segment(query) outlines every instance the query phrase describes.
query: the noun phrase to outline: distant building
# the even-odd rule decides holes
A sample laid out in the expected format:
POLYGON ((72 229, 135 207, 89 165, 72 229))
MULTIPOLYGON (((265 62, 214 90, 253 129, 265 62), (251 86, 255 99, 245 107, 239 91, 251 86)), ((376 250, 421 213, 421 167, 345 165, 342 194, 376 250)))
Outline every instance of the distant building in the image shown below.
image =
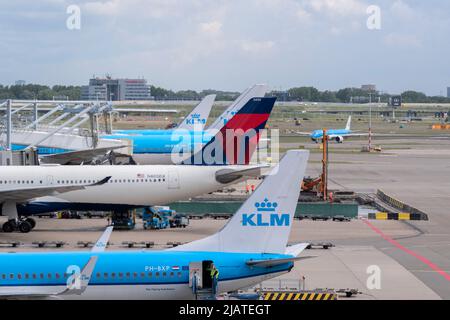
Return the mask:
POLYGON ((447 87, 447 98, 450 98, 450 87, 447 87))
POLYGON ((23 86, 27 83, 26 82, 25 80, 16 80, 15 83, 15 85, 19 86, 23 86))
POLYGON ((372 84, 366 84, 361 86, 361 90, 368 91, 373 91, 371 92, 377 91, 376 89, 376 85, 372 84))
POLYGON ((151 92, 150 87, 145 79, 113 79, 109 76, 104 78, 93 78, 89 80, 89 85, 81 87, 81 100, 110 100, 114 101, 133 100, 151 100, 151 92))

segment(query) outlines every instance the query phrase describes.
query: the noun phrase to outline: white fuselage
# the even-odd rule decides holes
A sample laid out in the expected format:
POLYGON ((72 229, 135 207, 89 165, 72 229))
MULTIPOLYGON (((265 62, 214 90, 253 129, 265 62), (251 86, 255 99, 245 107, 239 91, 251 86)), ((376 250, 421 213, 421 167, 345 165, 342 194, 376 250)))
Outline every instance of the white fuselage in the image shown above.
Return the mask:
POLYGON ((227 185, 216 181, 216 173, 224 169, 237 168, 246 168, 242 166, 167 166, 161 165, 159 166, 23 166, 19 167, 13 166, 5 166, 0 168, 0 192, 48 186, 63 186, 92 184, 107 177, 111 177, 107 183, 97 186, 89 186, 84 189, 62 193, 56 193, 50 197, 36 198, 32 201, 55 202, 96 203, 118 204, 142 206, 164 204, 215 191, 227 185))

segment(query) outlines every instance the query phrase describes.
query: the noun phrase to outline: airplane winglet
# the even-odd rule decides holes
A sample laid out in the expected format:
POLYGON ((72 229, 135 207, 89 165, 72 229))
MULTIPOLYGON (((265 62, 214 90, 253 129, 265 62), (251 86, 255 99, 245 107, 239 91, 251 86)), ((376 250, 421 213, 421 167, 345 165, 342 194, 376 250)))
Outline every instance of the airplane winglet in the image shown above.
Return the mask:
POLYGON ((316 258, 316 256, 303 256, 301 257, 295 257, 287 258, 275 259, 255 260, 250 260, 246 261, 246 264, 251 267, 272 267, 288 263, 293 263, 300 260, 304 260, 312 258, 316 258))
POLYGON ((111 226, 106 228, 102 235, 97 241, 93 247, 91 251, 92 252, 102 252, 106 249, 108 242, 108 241, 113 230, 113 226, 111 226))

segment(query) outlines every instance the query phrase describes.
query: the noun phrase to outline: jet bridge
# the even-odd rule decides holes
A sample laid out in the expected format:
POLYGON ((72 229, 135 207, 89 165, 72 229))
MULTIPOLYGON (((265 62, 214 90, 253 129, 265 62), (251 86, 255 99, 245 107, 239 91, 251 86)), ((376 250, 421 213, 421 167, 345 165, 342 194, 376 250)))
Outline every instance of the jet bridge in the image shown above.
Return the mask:
POLYGON ((99 117, 103 116, 105 120, 105 127, 103 131, 107 132, 111 130, 111 115, 114 111, 111 103, 103 101, 37 101, 8 100, 0 104, 0 111, 5 109, 5 114, 1 117, 0 132, 0 142, 3 150, 39 148, 41 154, 47 154, 99 148, 116 148, 115 152, 125 155, 132 155, 133 146, 130 140, 99 139, 99 117), (45 105, 44 114, 38 109, 45 105), (87 128, 81 127, 88 122, 87 128), (120 149, 116 149, 120 146, 127 146, 120 149), (29 114, 31 110, 31 118, 29 114))

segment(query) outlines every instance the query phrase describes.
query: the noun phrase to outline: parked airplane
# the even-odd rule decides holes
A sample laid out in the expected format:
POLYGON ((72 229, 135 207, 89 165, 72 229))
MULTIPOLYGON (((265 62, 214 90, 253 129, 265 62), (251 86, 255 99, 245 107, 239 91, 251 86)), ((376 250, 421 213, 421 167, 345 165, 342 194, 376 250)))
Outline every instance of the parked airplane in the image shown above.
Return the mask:
MULTIPOLYGON (((344 129, 331 129, 327 130, 327 135, 330 140, 334 140, 338 143, 343 143, 345 137, 358 136, 363 136, 368 134, 366 133, 358 133, 351 130, 351 121, 352 117, 350 115, 349 117, 346 126, 344 129)), ((323 130, 315 130, 312 132, 297 132, 297 134, 310 136, 311 140, 317 143, 323 139, 323 130)))
MULTIPOLYGON (((268 90, 268 85, 259 84, 251 87, 245 90, 223 113, 209 126, 207 130, 220 130, 225 124, 229 120, 252 98, 257 97, 264 97, 268 90)), ((193 111, 189 116, 185 118, 184 122, 176 128, 168 130, 151 130, 147 129, 129 130, 114 130, 114 134, 151 135, 173 134, 174 130, 181 129, 192 131, 193 133, 202 134, 208 117, 198 117, 201 119, 192 122, 193 114, 199 113, 193 111), (187 123, 183 125, 186 121, 187 123)), ((214 103, 213 99, 210 106, 214 103)))
POLYGON ((165 130, 159 129, 154 130, 148 129, 140 130, 114 130, 114 134, 129 134, 133 135, 140 134, 154 134, 158 135, 167 134, 171 134, 175 130, 181 130, 203 130, 207 122, 208 118, 216 97, 213 93, 212 95, 208 95, 202 99, 202 101, 193 109, 189 115, 184 118, 182 122, 178 124, 178 126, 172 129, 165 130))
POLYGON ((218 278, 217 293, 223 293, 253 286, 263 281, 289 272, 294 267, 294 262, 309 257, 298 257, 308 244, 304 243, 287 246, 289 235, 292 225, 299 194, 309 155, 309 151, 288 151, 280 163, 219 232, 206 238, 170 249, 159 251, 123 251, 110 252, 104 251, 112 228, 108 228, 90 252, 28 253, 0 253, 0 297, 7 299, 182 299, 195 299, 198 293, 211 295, 213 285, 209 269, 213 262, 220 273, 218 278))
POLYGON ((102 138, 119 140, 126 139, 133 141, 133 159, 140 164, 172 164, 172 155, 174 148, 179 147, 181 140, 187 144, 185 148, 196 151, 211 140, 217 131, 222 129, 228 121, 234 117, 239 110, 243 108, 250 99, 257 97, 263 97, 269 88, 265 85, 255 85, 242 93, 240 97, 233 102, 214 123, 205 130, 188 130, 184 129, 180 130, 122 130, 110 135, 104 135, 102 138))
POLYGON ((3 224, 3 231, 12 232, 17 228, 22 232, 29 232, 35 223, 31 218, 17 221, 17 217, 62 210, 79 210, 122 211, 142 207, 165 204, 218 190, 245 177, 259 175, 261 166, 247 166, 259 140, 259 131, 265 127, 276 98, 253 98, 214 136, 215 137, 196 154, 179 158, 187 165, 119 166, 66 166, 52 165, 30 166, 0 166, 0 195, 1 213, 8 216, 9 220, 3 224), (242 133, 242 137, 226 135, 229 131, 242 133))

